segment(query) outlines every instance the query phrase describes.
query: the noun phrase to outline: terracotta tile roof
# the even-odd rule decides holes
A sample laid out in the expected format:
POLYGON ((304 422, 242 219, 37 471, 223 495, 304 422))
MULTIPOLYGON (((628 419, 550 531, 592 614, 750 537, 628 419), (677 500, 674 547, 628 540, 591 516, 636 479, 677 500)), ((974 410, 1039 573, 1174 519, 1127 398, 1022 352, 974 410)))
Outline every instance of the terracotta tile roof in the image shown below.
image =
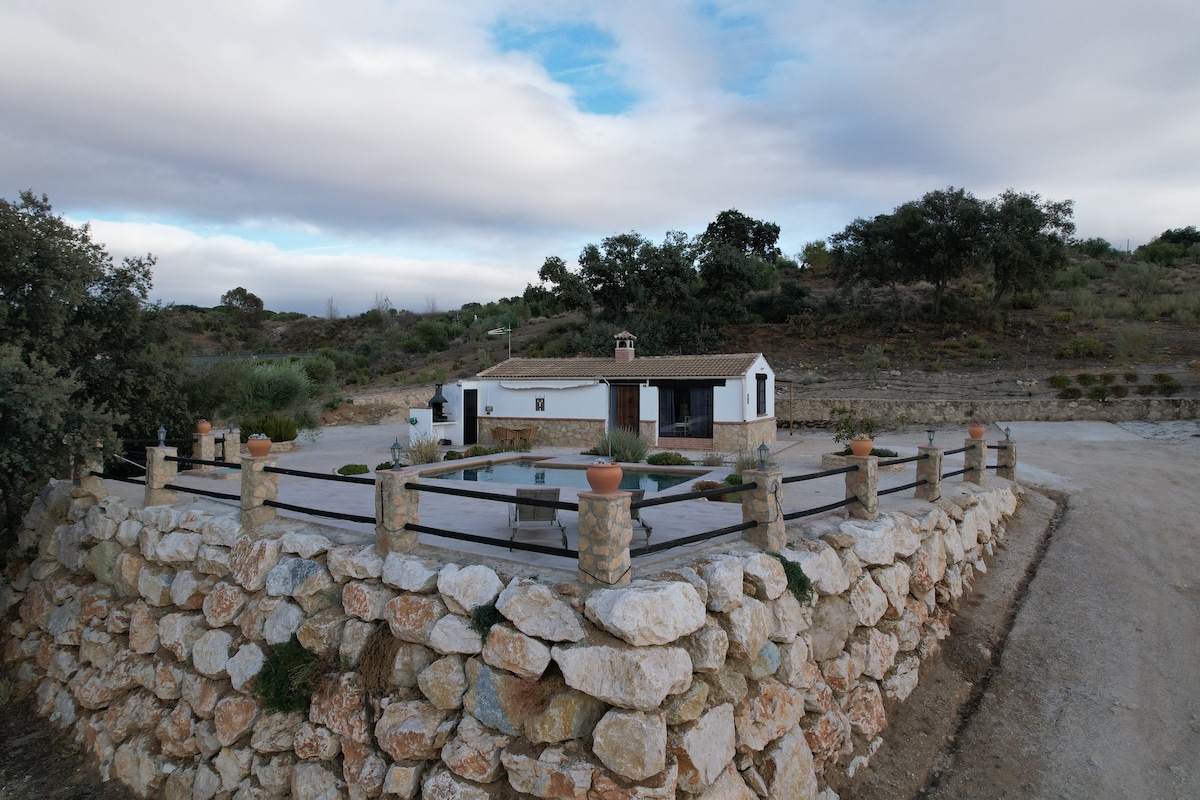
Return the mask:
POLYGON ((603 377, 607 379, 690 379, 739 377, 745 374, 761 355, 760 353, 678 356, 640 356, 629 362, 617 362, 611 357, 551 358, 512 358, 479 373, 478 377, 484 379, 573 379, 603 377))

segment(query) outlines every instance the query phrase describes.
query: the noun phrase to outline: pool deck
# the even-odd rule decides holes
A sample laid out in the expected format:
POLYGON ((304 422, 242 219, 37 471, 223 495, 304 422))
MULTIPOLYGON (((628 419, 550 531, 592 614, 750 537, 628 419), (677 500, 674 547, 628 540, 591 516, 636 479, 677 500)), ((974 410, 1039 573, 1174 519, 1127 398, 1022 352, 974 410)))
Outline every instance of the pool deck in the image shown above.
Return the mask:
MULTIPOLYGON (((509 549, 508 504, 488 500, 423 493, 419 502, 420 524, 496 539, 495 546, 421 534, 421 554, 463 562, 506 562, 510 574, 563 570, 563 577, 574 576, 576 565, 573 558, 509 549)), ((394 425, 329 427, 314 441, 299 440, 294 450, 277 453, 278 467, 331 474, 347 462, 373 465, 390 459, 388 448, 394 437, 394 425)), ((703 500, 691 500, 643 509, 642 518, 652 526, 651 545, 737 524, 742 522, 740 504, 703 500)), ((348 514, 374 516, 374 486, 279 475, 279 502, 348 514)), ((787 476, 821 471, 821 455, 834 449, 828 431, 781 433, 772 445, 772 458, 787 476)), ((834 503, 845 497, 843 475, 784 485, 783 504, 785 513, 834 503)), ((279 525, 295 525, 291 520, 325 525, 330 536, 341 543, 374 542, 374 526, 281 511, 279 525)), ((661 565, 719 544, 725 546, 741 538, 737 533, 632 559, 635 569, 661 565)), ((236 471, 217 470, 205 475, 181 473, 176 485, 237 494, 236 471)), ((537 448, 530 454, 517 454, 513 457, 546 456, 559 465, 585 466, 596 458, 563 448, 537 448)), ((917 445, 926 443, 924 431, 884 437, 877 444, 897 451, 900 457, 915 455, 917 445)), ((559 528, 541 523, 520 530, 521 541, 553 547, 561 546, 559 528)), ((881 510, 920 509, 929 507, 907 491, 881 498, 881 510)), ((236 513, 238 502, 181 494, 179 502, 206 506, 216 513, 236 513)), ((143 498, 140 486, 105 480, 105 489, 139 504, 143 498)), ((914 464, 904 471, 879 474, 880 489, 914 482, 914 464)), ((571 550, 578 542, 578 513, 559 511, 571 550)), ((495 482, 471 485, 472 490, 513 495, 517 486, 495 482)), ((696 479, 723 481, 730 467, 698 469, 696 479)), ((939 436, 939 443, 951 450, 961 446, 962 430, 939 436)), ((695 481, 689 481, 659 493, 647 493, 647 497, 687 493, 695 481)), ((463 488, 463 481, 422 477, 421 482, 463 488)), ((962 467, 962 454, 946 457, 944 469, 948 471, 962 467)), ((574 503, 580 489, 562 488, 561 500, 574 503)), ((635 526, 633 548, 646 544, 643 530, 635 526)), ((952 492, 960 478, 946 480, 943 493, 952 492)), ((498 460, 492 456, 460 462, 466 464, 498 460)), ((639 466, 663 473, 671 468, 639 466)))

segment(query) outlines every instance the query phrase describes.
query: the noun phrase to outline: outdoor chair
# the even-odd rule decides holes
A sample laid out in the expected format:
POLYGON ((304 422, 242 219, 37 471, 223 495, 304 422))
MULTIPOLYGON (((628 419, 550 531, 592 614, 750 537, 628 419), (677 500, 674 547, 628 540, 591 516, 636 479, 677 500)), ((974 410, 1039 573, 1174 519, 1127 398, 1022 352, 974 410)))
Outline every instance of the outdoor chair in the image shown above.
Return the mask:
POLYGON ((508 427, 496 425, 492 429, 492 436, 494 441, 498 444, 505 447, 510 446, 516 443, 516 433, 508 427))
MULTIPOLYGON (((653 528, 640 517, 640 509, 636 508, 631 508, 630 517, 631 515, 631 522, 642 527, 645 531, 646 543, 648 546, 653 528)), ((631 491, 631 503, 639 501, 643 499, 645 495, 645 489, 636 489, 631 491)))
POLYGON ((538 430, 538 426, 533 426, 523 429, 518 432, 518 444, 528 444, 532 445, 536 438, 538 430))
MULTIPOLYGON (((565 527, 558 517, 558 509, 550 507, 515 504, 509 505, 509 525, 511 529, 510 541, 513 541, 522 523, 543 522, 560 527, 563 547, 567 548, 567 539, 565 531, 565 527)), ((516 489, 516 498, 556 501, 560 500, 560 488, 547 488, 543 489, 516 489)))

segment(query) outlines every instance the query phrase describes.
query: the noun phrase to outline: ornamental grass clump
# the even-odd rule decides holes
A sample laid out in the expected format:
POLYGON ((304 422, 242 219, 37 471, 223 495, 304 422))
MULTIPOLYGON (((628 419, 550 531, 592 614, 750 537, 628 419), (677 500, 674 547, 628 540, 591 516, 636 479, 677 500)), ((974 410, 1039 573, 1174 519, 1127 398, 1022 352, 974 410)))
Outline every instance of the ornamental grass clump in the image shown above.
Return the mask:
POLYGON ((805 574, 801 566, 776 552, 769 553, 778 560, 783 567, 789 589, 795 598, 803 605, 811 604, 813 597, 813 587, 811 579, 805 574))
POLYGON ((615 462, 636 463, 645 460, 648 452, 648 445, 637 433, 621 428, 614 428, 600 438, 591 453, 609 457, 615 462))
POLYGON ((263 667, 254 680, 253 693, 268 712, 302 712, 308 709, 312 697, 322 681, 326 670, 323 659, 302 646, 294 633, 288 642, 269 647, 263 667))

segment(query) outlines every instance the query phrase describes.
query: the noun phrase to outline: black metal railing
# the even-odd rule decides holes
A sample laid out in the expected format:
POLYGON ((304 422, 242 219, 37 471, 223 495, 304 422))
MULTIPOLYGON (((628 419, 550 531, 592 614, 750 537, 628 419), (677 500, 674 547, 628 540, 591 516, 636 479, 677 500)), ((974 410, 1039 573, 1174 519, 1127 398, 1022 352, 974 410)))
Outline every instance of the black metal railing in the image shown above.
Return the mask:
POLYGON ((855 472, 861 468, 857 465, 852 465, 844 467, 782 478, 782 483, 801 482, 826 477, 855 472))

